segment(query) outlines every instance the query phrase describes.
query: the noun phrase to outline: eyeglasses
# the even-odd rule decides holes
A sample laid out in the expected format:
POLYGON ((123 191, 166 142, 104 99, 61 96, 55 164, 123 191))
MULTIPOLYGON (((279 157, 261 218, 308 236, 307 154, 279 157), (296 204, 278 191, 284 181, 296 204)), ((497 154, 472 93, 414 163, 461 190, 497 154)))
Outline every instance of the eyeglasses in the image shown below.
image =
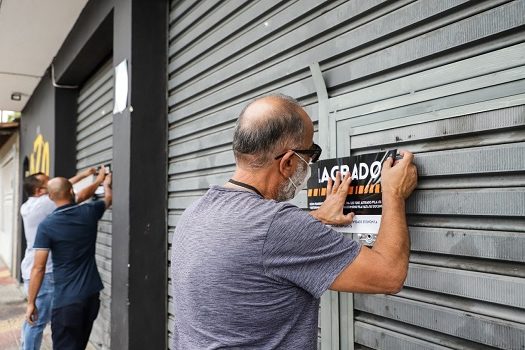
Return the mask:
MULTIPOLYGON (((311 162, 313 163, 317 162, 322 152, 322 150, 320 146, 314 143, 313 143, 310 149, 305 150, 295 149, 291 149, 291 151, 298 153, 306 154, 310 156, 311 158, 311 162)), ((274 158, 276 160, 283 157, 289 150, 288 151, 283 153, 284 154, 279 155, 274 158)))

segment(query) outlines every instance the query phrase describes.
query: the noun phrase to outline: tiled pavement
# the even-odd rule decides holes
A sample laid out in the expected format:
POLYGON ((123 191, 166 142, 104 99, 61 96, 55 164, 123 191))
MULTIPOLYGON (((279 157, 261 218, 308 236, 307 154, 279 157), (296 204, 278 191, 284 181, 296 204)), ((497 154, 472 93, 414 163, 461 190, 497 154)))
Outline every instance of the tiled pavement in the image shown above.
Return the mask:
MULTIPOLYGON (((21 328, 24 318, 26 302, 23 293, 16 280, 11 277, 8 268, 0 258, 0 349, 5 350, 16 350, 20 349, 20 340, 21 328)), ((45 331, 41 350, 51 350, 52 346, 49 325, 45 331)))

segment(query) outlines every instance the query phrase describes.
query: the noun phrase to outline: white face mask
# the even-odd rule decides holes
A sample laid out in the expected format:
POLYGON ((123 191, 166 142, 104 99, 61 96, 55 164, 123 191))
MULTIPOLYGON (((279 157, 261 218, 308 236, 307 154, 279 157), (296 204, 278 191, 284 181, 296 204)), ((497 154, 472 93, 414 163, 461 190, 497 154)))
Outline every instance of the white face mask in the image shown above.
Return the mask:
POLYGON ((294 152, 294 154, 300 158, 306 165, 306 170, 307 168, 306 175, 305 173, 303 178, 299 172, 298 172, 291 177, 293 178, 289 178, 290 183, 294 186, 295 190, 294 196, 292 198, 297 196, 300 192, 302 190, 306 187, 308 179, 311 177, 311 169, 309 163, 304 160, 301 156, 294 152), (299 183, 298 184, 297 186, 295 182, 299 183), (291 179, 294 178, 294 180, 291 179))

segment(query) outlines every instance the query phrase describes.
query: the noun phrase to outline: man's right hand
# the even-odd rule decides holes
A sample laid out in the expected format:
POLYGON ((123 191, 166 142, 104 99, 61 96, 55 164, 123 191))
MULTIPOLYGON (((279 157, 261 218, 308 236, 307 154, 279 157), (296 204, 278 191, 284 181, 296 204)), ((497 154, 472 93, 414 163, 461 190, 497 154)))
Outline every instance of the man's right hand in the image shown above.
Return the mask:
POLYGON ((32 326, 34 325, 38 318, 38 312, 35 304, 33 303, 28 303, 26 310, 25 318, 29 325, 30 324, 32 326))
POLYGON ((403 158, 395 163, 392 157, 389 157, 384 163, 382 169, 381 176, 382 192, 383 196, 391 196, 404 199, 408 198, 415 188, 417 184, 417 170, 413 162, 414 157, 412 153, 407 151, 399 151, 403 158))
POLYGON ((96 180, 98 182, 96 183, 102 184, 106 176, 106 169, 104 165, 101 165, 99 168, 96 180))
POLYGON ((103 185, 108 187, 111 188, 112 182, 112 173, 108 173, 104 179, 103 185))

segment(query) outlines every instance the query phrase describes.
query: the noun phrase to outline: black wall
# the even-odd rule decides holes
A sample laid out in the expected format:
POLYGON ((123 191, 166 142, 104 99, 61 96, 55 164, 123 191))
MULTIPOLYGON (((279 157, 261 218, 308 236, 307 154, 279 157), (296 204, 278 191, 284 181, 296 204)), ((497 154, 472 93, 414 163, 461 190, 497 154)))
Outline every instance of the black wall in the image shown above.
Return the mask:
POLYGON ((59 88, 55 88, 55 146, 56 152, 55 159, 55 172, 58 176, 71 177, 75 174, 76 170, 75 161, 75 145, 76 109, 76 102, 78 90, 59 88))
POLYGON ((20 132, 20 166, 23 170, 23 161, 26 156, 29 159, 33 150, 33 144, 36 136, 40 133, 49 144, 50 150, 50 176, 55 176, 56 149, 55 138, 55 93, 50 76, 47 72, 36 88, 31 98, 22 112, 20 132))

